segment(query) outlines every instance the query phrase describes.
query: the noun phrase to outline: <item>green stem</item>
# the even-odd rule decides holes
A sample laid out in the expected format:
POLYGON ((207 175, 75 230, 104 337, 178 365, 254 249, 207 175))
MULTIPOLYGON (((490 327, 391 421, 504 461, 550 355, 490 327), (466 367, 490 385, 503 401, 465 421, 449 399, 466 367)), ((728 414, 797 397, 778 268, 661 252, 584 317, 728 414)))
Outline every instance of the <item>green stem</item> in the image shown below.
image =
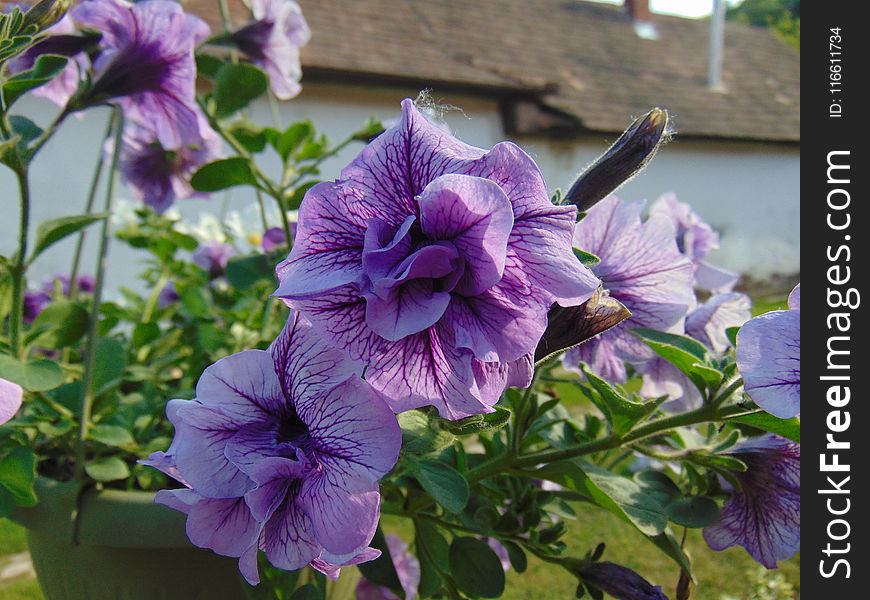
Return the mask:
POLYGON ((513 424, 511 435, 510 452, 512 456, 519 456, 521 449, 522 439, 524 432, 525 412, 528 406, 529 400, 537 382, 543 371, 543 367, 539 367, 534 369, 531 381, 525 390, 518 405, 514 407, 513 424))
POLYGON ((515 468, 532 467, 539 464, 549 464, 623 446, 680 427, 712 421, 744 414, 754 414, 760 410, 746 410, 743 406, 734 405, 716 411, 709 406, 685 413, 657 419, 642 426, 622 436, 611 436, 561 449, 540 451, 514 458, 507 454, 480 465, 469 471, 467 478, 470 483, 474 483, 500 472, 507 468, 515 468))
POLYGON ((68 106, 62 110, 62 111, 34 142, 29 149, 25 161, 28 164, 35 158, 38 153, 54 134, 60 126, 71 113, 68 106))
POLYGON ((160 294, 167 284, 170 278, 170 274, 168 268, 164 267, 144 307, 141 320, 142 323, 146 323, 150 322, 155 309, 158 303, 160 294))
POLYGON ((10 318, 10 343, 13 356, 20 359, 21 353, 21 337, 23 318, 24 281, 26 270, 26 259, 30 210, 30 187, 27 167, 24 166, 16 170, 20 193, 19 241, 15 264, 11 267, 12 283, 12 310, 10 318))
MULTIPOLYGON (((83 252, 86 235, 86 228, 79 233, 70 274, 69 295, 69 299, 74 301, 78 293, 78 276, 80 269, 80 264, 83 252)), ((98 151, 98 158, 90 186, 84 212, 87 216, 92 213, 97 193, 105 162, 103 148, 104 144, 100 144, 98 151)), ((115 124, 115 111, 112 111, 103 139, 104 141, 110 137, 115 124)))
MULTIPOLYGON (((79 433, 76 446, 76 477, 82 479, 86 457, 85 444, 89 430, 95 391, 93 388, 100 306, 105 279, 109 238, 109 218, 102 222, 94 289, 93 294, 89 328, 82 383, 82 395, 79 433)), ((110 166, 105 199, 104 212, 111 214, 115 191, 116 173, 122 142, 122 136, 124 124, 123 113, 115 108, 115 127, 114 146, 110 166)))
POLYGON ((284 199, 278 196, 274 197, 278 205, 285 237, 286 244, 289 252, 292 247, 293 242, 291 229, 289 219, 287 215, 287 211, 284 204, 284 199))

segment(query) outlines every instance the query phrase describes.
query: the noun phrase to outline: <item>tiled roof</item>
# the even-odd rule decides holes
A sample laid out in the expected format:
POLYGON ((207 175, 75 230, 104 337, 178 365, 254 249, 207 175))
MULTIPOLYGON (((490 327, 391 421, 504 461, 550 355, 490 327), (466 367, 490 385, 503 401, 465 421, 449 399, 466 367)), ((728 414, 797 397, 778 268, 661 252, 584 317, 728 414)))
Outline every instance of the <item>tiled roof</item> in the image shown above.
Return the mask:
MULTIPOLYGON (((301 0, 302 8, 314 34, 302 54, 303 67, 323 78, 355 77, 417 84, 437 90, 455 87, 503 97, 533 97, 540 105, 575 121, 580 128, 608 132, 622 131, 631 116, 642 114, 653 106, 667 107, 681 136, 796 142, 800 140, 800 54, 766 29, 726 23, 722 92, 707 87, 709 21, 652 15, 659 35, 657 40, 642 39, 635 33, 631 20, 621 7, 578 0, 301 0)), ((215 0, 193 0, 188 6, 217 26, 215 0)))

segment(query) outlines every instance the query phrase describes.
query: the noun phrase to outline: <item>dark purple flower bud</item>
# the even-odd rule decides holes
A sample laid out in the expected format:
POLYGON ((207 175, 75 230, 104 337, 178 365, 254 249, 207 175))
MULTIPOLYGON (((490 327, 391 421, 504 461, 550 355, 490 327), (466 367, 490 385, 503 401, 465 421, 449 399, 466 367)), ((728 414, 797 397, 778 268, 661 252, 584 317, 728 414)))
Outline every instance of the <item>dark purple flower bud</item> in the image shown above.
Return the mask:
POLYGON ((593 562, 579 572, 584 583, 594 587, 612 596, 618 600, 668 600, 660 586, 654 586, 634 571, 626 567, 610 562, 593 562))
POLYGON ((298 3, 292 0, 252 0, 251 8, 255 21, 234 32, 230 37, 233 44, 255 64, 264 69, 269 76, 271 88, 276 97, 282 100, 290 99, 300 92, 301 69, 298 49, 307 43, 311 34, 298 3))
POLYGON ((173 282, 168 282, 161 291, 158 296, 158 304, 159 308, 163 309, 177 302, 180 298, 180 297, 173 282))
POLYGON ((72 12, 74 19, 83 26, 102 32, 99 54, 94 62, 96 74, 93 84, 86 96, 77 100, 77 109, 108 101, 117 101, 123 109, 128 120, 151 127, 164 148, 179 148, 199 141, 202 135, 195 98, 196 67, 194 57, 194 47, 208 35, 209 29, 205 22, 184 12, 178 3, 167 0, 148 0, 133 5, 121 0, 86 0, 75 7, 72 12))
POLYGON ((777 568, 777 561, 788 559, 800 550, 800 444, 772 434, 766 434, 742 443, 728 454, 746 463, 747 471, 733 473, 740 485, 739 489, 732 490, 732 496, 724 505, 717 521, 704 529, 704 538, 712 549, 721 550, 734 545, 742 545, 754 559, 769 569, 777 568))
POLYGON ((579 176, 566 194, 563 200, 563 204, 574 204, 581 211, 586 211, 642 170, 646 166, 669 136, 667 111, 655 108, 644 116, 634 121, 616 142, 590 167, 579 176))
POLYGON ((51 297, 43 291, 27 291, 24 293, 23 306, 23 318, 25 323, 32 323, 34 320, 45 308, 51 301, 51 297))
MULTIPOLYGON (((280 248, 286 247, 287 243, 286 236, 282 228, 274 227, 269 229, 263 234, 262 247, 265 252, 268 253, 280 248)), ((295 222, 291 226, 291 236, 295 230, 295 222)))
POLYGON ((224 273, 229 259, 234 256, 236 252, 232 245, 224 243, 208 243, 203 245, 193 253, 193 262, 208 272, 211 279, 221 277, 224 273))

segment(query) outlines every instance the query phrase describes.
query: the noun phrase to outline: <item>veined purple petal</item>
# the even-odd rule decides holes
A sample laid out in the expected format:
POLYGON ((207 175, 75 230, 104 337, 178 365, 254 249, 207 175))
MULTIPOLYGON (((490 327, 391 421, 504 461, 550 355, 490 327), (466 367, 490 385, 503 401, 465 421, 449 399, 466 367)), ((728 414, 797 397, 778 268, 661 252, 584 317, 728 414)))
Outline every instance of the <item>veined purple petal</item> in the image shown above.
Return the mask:
POLYGON ((338 580, 341 568, 347 566, 352 566, 377 559, 381 554, 380 550, 370 547, 366 547, 361 550, 342 555, 338 555, 332 554, 326 551, 322 552, 320 556, 311 562, 310 566, 333 580, 338 580))
POLYGON ((710 291, 711 293, 718 294, 731 292, 740 278, 740 274, 711 264, 703 260, 696 262, 695 281, 696 286, 702 289, 710 291))
POLYGON ((282 412, 286 403, 278 376, 275 371, 274 360, 270 352, 259 350, 248 350, 243 352, 223 358, 205 370, 196 387, 197 400, 201 405, 230 419, 237 429, 243 425, 262 422, 265 414, 275 416, 282 412))
POLYGON ((491 288, 500 281, 504 271, 508 240, 514 223, 512 206, 506 194, 495 182, 481 178, 447 173, 429 183, 418 198, 420 208, 421 228, 431 241, 450 241, 465 262, 464 272, 454 289, 456 293, 465 296, 476 296, 491 288))
POLYGON ((23 397, 23 389, 17 384, 0 377, 0 425, 11 420, 13 416, 17 413, 22 403, 23 397))
POLYGON ((788 297, 788 305, 791 310, 800 311, 800 284, 797 284, 795 288, 791 291, 788 297))
POLYGON ((669 412, 678 413, 700 408, 703 403, 703 398, 700 392, 684 373, 662 358, 656 357, 639 365, 638 370, 643 373, 643 382, 639 393, 646 398, 657 398, 663 396, 668 396, 668 400, 662 405, 662 409, 669 412))
POLYGON ((321 474, 307 477, 299 496, 299 505, 311 521, 313 538, 328 551, 335 554, 343 554, 355 551, 361 546, 367 546, 374 534, 377 527, 379 516, 380 495, 376 483, 371 491, 363 492, 349 493, 341 479, 326 471, 321 474))
POLYGON ((741 488, 734 490, 723 508, 717 521, 704 529, 704 538, 713 550, 722 550, 733 545, 741 545, 758 562, 770 569, 776 568, 777 562, 789 558, 800 549, 800 445, 772 434, 768 434, 743 443, 729 453, 747 464, 746 472, 735 473, 741 488))
POLYGON ((315 541, 313 527, 310 518, 298 505, 294 499, 288 496, 284 501, 274 512, 264 526, 261 543, 269 562, 276 567, 288 570, 297 570, 307 565, 320 554, 321 546, 315 541))
POLYGON ((686 333, 704 344, 717 353, 724 352, 731 345, 726 333, 727 328, 742 326, 751 316, 751 300, 744 294, 738 293, 716 294, 693 311, 687 316, 685 325, 686 333))
POLYGON ((780 418, 792 418, 800 412, 800 310, 788 310, 770 312, 751 319, 742 326, 737 337, 736 357, 738 368, 743 378, 745 392, 764 410, 780 418))
POLYGON ((192 543, 201 548, 208 548, 224 556, 240 557, 251 545, 255 544, 260 531, 260 526, 253 518, 244 498, 212 499, 202 498, 190 507, 186 527, 187 534, 192 543))

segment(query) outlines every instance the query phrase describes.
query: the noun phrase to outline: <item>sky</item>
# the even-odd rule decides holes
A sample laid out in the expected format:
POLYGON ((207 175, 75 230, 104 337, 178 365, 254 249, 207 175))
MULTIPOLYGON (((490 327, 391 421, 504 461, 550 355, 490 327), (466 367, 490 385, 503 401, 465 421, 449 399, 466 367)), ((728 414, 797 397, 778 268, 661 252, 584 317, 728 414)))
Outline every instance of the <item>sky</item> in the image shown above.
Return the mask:
MULTIPOLYGON (((712 10, 713 0, 650 0, 650 6, 652 11, 656 13, 669 14, 687 17, 701 17, 708 16, 712 10)), ((612 4, 623 4, 623 0, 597 0, 612 4)), ((725 0, 729 5, 736 4, 739 0, 725 0)))

